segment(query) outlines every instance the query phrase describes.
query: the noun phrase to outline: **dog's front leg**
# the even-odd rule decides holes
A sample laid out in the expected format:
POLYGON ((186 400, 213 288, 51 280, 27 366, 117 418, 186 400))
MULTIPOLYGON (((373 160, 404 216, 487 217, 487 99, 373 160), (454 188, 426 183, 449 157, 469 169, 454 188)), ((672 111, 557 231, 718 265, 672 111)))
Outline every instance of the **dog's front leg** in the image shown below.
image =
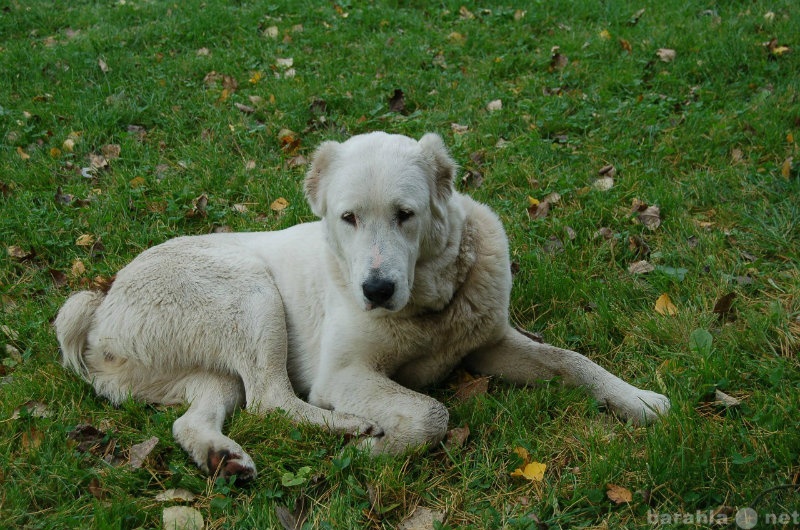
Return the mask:
POLYGON ((583 386, 588 388, 594 398, 606 405, 616 414, 640 424, 648 424, 669 410, 670 400, 661 394, 637 388, 617 377, 579 353, 536 342, 510 327, 504 337, 498 342, 475 352, 465 359, 466 366, 474 371, 491 375, 497 375, 510 382, 523 385, 531 384, 537 381, 560 376, 568 386, 583 386))
POLYGON ((384 434, 364 439, 362 446, 371 450, 372 454, 387 453, 399 453, 410 447, 437 443, 443 439, 447 430, 449 416, 446 407, 435 399, 401 386, 384 375, 364 366, 352 364, 330 372, 315 383, 309 396, 309 401, 318 406, 365 418, 376 423, 384 434))

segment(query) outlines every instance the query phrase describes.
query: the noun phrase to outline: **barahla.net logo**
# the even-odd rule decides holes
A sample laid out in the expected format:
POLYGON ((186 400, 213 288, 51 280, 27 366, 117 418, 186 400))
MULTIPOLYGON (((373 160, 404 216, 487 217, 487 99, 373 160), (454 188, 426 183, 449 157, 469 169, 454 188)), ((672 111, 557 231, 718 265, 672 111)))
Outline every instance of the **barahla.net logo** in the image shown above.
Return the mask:
POLYGON ((738 510, 731 521, 731 516, 725 513, 713 510, 705 511, 697 511, 693 513, 661 513, 649 511, 647 517, 648 523, 652 525, 674 525, 678 524, 689 525, 703 525, 724 526, 734 522, 737 528, 744 530, 751 530, 759 524, 764 525, 784 526, 791 525, 796 526, 800 525, 800 513, 796 510, 789 513, 767 513, 759 514, 754 508, 746 507, 738 510))

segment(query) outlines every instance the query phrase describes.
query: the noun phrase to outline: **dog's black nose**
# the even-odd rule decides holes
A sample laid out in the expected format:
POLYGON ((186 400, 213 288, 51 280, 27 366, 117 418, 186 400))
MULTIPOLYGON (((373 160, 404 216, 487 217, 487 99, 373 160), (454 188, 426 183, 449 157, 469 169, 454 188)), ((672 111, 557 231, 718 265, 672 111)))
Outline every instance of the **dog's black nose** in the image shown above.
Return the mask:
POLYGON ((383 306, 392 296, 395 290, 395 285, 393 281, 383 279, 375 277, 370 277, 362 284, 362 288, 365 298, 377 306, 383 306))

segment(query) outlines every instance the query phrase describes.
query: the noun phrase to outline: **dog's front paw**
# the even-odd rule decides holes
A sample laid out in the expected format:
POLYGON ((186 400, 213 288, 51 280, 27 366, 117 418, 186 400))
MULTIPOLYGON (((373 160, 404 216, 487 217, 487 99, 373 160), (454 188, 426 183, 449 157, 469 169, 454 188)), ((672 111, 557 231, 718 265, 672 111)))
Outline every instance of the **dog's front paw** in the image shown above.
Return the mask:
POLYGON ((237 480, 246 482, 255 478, 256 474, 256 468, 254 463, 249 455, 242 450, 240 455, 224 449, 220 450, 209 449, 206 462, 207 469, 209 474, 227 478, 227 477, 236 476, 237 480))
POLYGON ((646 425, 652 423, 669 411, 671 405, 669 399, 664 395, 654 392, 631 387, 630 391, 624 394, 608 400, 607 403, 615 414, 629 420, 638 425, 646 425))

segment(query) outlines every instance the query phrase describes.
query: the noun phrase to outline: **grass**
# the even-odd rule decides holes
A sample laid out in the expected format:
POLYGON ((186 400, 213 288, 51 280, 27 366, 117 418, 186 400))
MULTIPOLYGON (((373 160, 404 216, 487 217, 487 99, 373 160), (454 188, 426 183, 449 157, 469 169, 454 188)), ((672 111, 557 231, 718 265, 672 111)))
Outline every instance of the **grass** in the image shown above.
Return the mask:
POLYGON ((627 528, 705 526, 698 513, 732 514, 753 502, 765 529, 768 514, 791 514, 799 505, 797 488, 771 488, 800 482, 800 272, 800 153, 800 9, 793 0, 705 3, 699 1, 530 3, 529 7, 407 2, 163 2, 142 0, 50 2, 9 2, 0 13, 0 232, 6 255, 0 262, 2 301, 0 415, 0 521, 14 528, 130 528, 159 526, 165 505, 188 504, 201 512, 209 528, 273 528, 279 525, 276 507, 303 504, 308 528, 395 528, 419 505, 445 512, 443 528, 627 528), (254 457, 262 474, 247 488, 205 478, 171 439, 170 424, 183 410, 130 402, 115 409, 61 367, 50 322, 68 293, 110 276, 142 250, 176 235, 206 233, 215 229, 273 230, 313 218, 301 195, 302 167, 288 163, 298 154, 307 156, 320 141, 378 129, 418 136, 427 131, 441 132, 464 168, 482 172, 483 184, 469 193, 492 206, 506 223, 517 273, 512 299, 513 321, 556 344, 577 349, 636 384, 669 394, 674 411, 658 425, 639 429, 608 417, 582 392, 551 384, 520 390, 492 380, 488 393, 460 402, 449 382, 431 391, 451 410, 451 426, 471 429, 466 446, 413 452, 402 457, 371 459, 346 448, 339 437, 283 420, 238 413, 226 427, 254 457), (131 446, 156 435, 160 442, 140 469, 105 463, 104 453, 126 459, 131 446), (519 463, 516 446, 548 466, 542 483, 509 477, 519 463), (661 226, 649 231, 630 213, 633 199, 660 206, 661 226), (529 219, 528 196, 541 200, 554 191, 562 197, 545 218, 529 219), (119 156, 85 178, 80 171, 109 143, 120 146, 119 156), (69 437, 78 424, 92 424, 106 435, 82 447, 69 437), (156 502, 155 495, 170 487, 184 487, 198 496, 191 502, 156 502), (604 191, 592 187, 600 168, 610 164, 616 168, 613 187, 604 191), (617 505, 606 496, 609 483, 632 491, 633 501, 617 505), (716 389, 737 398, 742 404, 725 409, 707 401, 716 389), (678 310, 672 317, 654 312, 655 300, 666 292, 678 310), (300 143, 294 153, 282 148, 281 129, 295 130, 300 143), (644 258, 657 268, 646 275, 632 275, 627 266, 644 258), (404 92, 405 111, 390 112, 388 99, 398 87, 404 92), (736 293, 731 312, 716 314, 714 306, 728 293, 736 293), (677 51, 672 63, 658 60, 660 47, 677 51), (290 205, 279 215, 269 205, 280 196, 290 205), (568 64, 552 66, 553 45, 568 64), (774 38, 790 52, 762 46, 774 38), (488 112, 487 103, 502 99, 502 110, 488 112), (88 233, 100 245, 76 245, 88 233), (631 237, 645 241, 647 250, 630 246, 631 237), (293 58, 293 75, 277 59, 293 58), (197 199, 204 194, 208 204, 197 213, 197 199))

